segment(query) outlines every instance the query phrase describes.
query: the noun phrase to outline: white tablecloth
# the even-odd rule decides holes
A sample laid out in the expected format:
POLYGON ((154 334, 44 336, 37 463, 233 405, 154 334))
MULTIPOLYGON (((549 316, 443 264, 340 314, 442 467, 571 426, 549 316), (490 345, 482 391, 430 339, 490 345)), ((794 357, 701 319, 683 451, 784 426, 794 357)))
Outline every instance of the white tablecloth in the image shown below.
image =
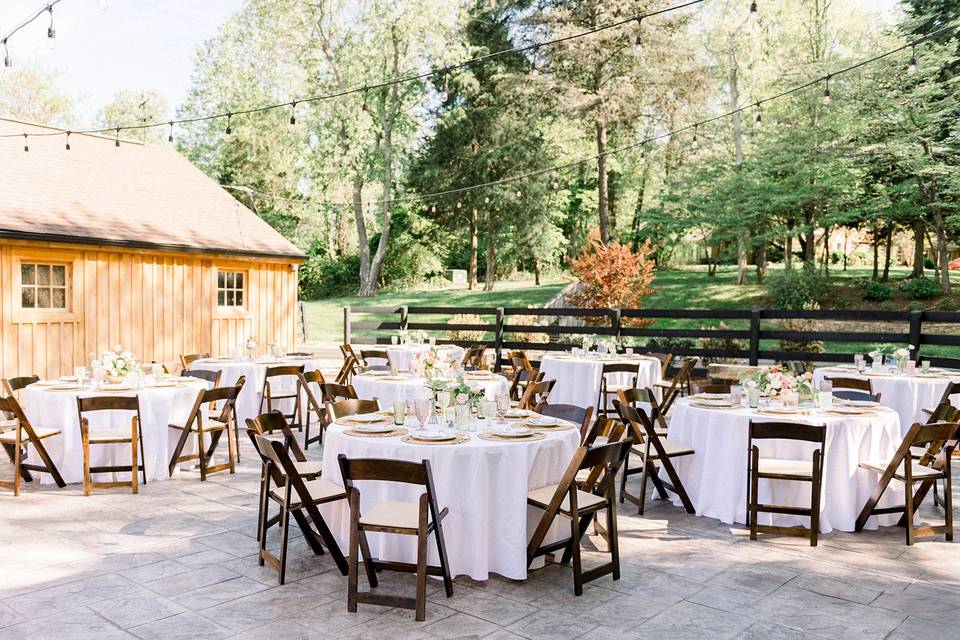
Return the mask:
MULTIPOLYGON (((387 346, 386 350, 391 361, 397 364, 398 370, 403 371, 410 371, 412 360, 415 354, 424 354, 431 348, 429 344, 418 345, 407 345, 387 346)), ((436 345, 438 356, 445 358, 456 364, 461 363, 466 352, 463 348, 457 345, 436 345)), ((385 364, 373 362, 369 364, 385 364)))
MULTIPOLYGON (((821 501, 820 530, 825 534, 834 529, 853 532, 856 519, 877 483, 879 474, 858 468, 860 461, 885 460, 892 457, 901 441, 898 417, 894 411, 882 407, 875 415, 860 417, 836 416, 812 410, 809 415, 777 416, 756 413, 748 408, 728 410, 693 407, 689 398, 676 400, 669 426, 669 439, 694 448, 694 455, 673 458, 673 462, 698 515, 716 518, 726 523, 744 523, 746 519, 747 469, 750 418, 759 421, 781 421, 827 425, 821 501)), ((761 503, 810 506, 810 483, 760 479, 759 498, 761 503)), ((777 440, 759 441, 761 456, 810 460, 815 446, 811 443, 777 440)), ((800 516, 761 514, 759 523, 787 526, 809 526, 809 518, 800 516)), ((903 490, 894 483, 886 491, 880 505, 903 504, 903 490)), ((900 515, 894 514, 870 518, 866 527, 885 526, 895 524, 900 515)), ((681 505, 680 501, 674 495, 674 504, 681 505)))
MULTIPOLYGON (((169 459, 181 432, 167 427, 171 421, 186 420, 199 392, 208 386, 204 381, 183 382, 176 387, 146 388, 135 392, 139 398, 145 470, 148 481, 168 478, 169 459)), ((97 395, 92 389, 65 391, 57 391, 34 385, 25 388, 25 412, 33 427, 58 428, 62 434, 44 440, 44 446, 67 483, 83 482, 83 456, 76 397, 97 395)), ((130 465, 130 447, 126 444, 90 446, 91 466, 130 465)), ((129 434, 131 413, 124 411, 106 411, 90 413, 91 433, 106 430, 129 434)), ((191 438, 183 450, 184 456, 196 451, 196 440, 191 438)), ((41 463, 34 448, 30 447, 30 462, 41 463)), ((51 475, 40 473, 43 483, 52 483, 51 475)), ((108 474, 97 474, 94 481, 106 481, 108 474)), ((130 474, 113 474, 117 480, 127 479, 130 474)), ((220 454, 226 452, 226 438, 222 438, 220 454)))
MULTIPOLYGON (((496 442, 481 440, 472 432, 470 442, 456 445, 419 445, 404 443, 397 437, 385 438, 357 437, 344 434, 340 425, 332 424, 326 433, 323 452, 324 478, 342 486, 337 455, 342 453, 351 458, 385 458, 419 462, 425 459, 430 460, 440 508, 448 507, 449 515, 442 521, 452 576, 463 575, 484 581, 492 572, 513 579, 526 579, 526 544, 543 514, 541 510, 526 506, 527 491, 559 482, 579 443, 578 429, 548 433, 544 440, 529 442, 496 442)), ((368 537, 372 556, 386 560, 416 562, 416 537, 373 533, 368 537)), ((363 482, 357 484, 361 494, 361 510, 370 508, 379 501, 416 501, 423 488, 395 483, 363 482)), ((321 509, 331 529, 346 551, 349 531, 349 511, 344 500, 321 509)), ((431 538, 429 563, 438 563, 435 544, 431 538)))
MULTIPOLYGON (((220 386, 233 386, 241 375, 245 376, 245 382, 236 403, 237 419, 241 429, 245 429, 246 419, 256 417, 259 413, 260 404, 263 393, 263 388, 267 368, 286 365, 303 366, 305 372, 320 369, 320 361, 316 359, 291 357, 293 358, 246 360, 223 360, 215 358, 194 361, 190 366, 191 369, 199 369, 221 371, 220 386)), ((275 390, 278 383, 282 390, 292 390, 296 384, 295 377, 284 377, 270 384, 275 390)), ((291 401, 287 401, 273 406, 287 414, 292 410, 291 401)), ((319 390, 312 389, 319 402, 319 390)))
POLYGON ((880 374, 868 371, 863 375, 857 373, 855 369, 840 367, 825 367, 814 370, 814 381, 818 389, 824 378, 850 377, 871 380, 873 392, 881 394, 881 403, 894 409, 899 416, 901 434, 905 434, 915 422, 926 423, 929 417, 921 409, 935 409, 950 382, 955 380, 960 381, 960 373, 954 372, 950 374, 927 377, 920 375, 908 376, 904 375, 880 374))
MULTIPOLYGON (((600 388, 603 365, 607 363, 639 365, 638 388, 654 388, 655 384, 661 381, 661 364, 656 358, 645 356, 622 356, 615 358, 578 358, 568 355, 548 355, 541 359, 540 369, 544 375, 544 379, 552 379, 557 381, 548 399, 549 404, 570 404, 582 407, 596 407, 600 388)), ((625 373, 608 374, 608 384, 623 385, 632 385, 633 374, 625 373)), ((612 410, 612 396, 609 406, 612 410)))
MULTIPOLYGON (((390 408, 395 400, 407 400, 419 398, 429 398, 432 394, 427 387, 425 378, 401 374, 397 376, 389 375, 373 375, 369 374, 354 375, 352 383, 359 399, 378 399, 382 408, 390 408)), ((483 378, 474 378, 468 374, 463 377, 467 384, 474 388, 483 389, 487 397, 493 399, 498 394, 507 394, 509 390, 509 383, 503 376, 495 375, 483 378)))

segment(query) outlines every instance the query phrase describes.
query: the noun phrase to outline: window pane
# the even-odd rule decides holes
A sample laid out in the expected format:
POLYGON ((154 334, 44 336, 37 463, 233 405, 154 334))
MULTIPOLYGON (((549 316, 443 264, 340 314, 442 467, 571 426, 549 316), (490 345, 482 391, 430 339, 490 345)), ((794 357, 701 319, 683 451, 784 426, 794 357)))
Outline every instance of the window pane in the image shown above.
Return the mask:
POLYGON ((235 294, 235 300, 236 306, 242 306, 243 304, 243 291, 241 290, 237 290, 235 294))
POLYGON ((219 290, 221 291, 218 291, 218 306, 224 306, 225 300, 225 293, 223 290, 219 290))
POLYGON ((225 277, 227 275, 223 272, 218 272, 218 288, 222 288, 225 287, 225 277))
POLYGON ((40 285, 50 285, 50 265, 36 265, 37 273, 37 283, 40 285))
POLYGON ((65 267, 61 265, 57 265, 52 267, 52 284, 56 286, 65 286, 65 267))
POLYGON ((227 290, 226 293, 226 306, 234 306, 234 292, 231 290, 227 290))
POLYGON ((50 308, 51 297, 49 288, 38 288, 37 291, 37 308, 50 308))
POLYGON ((24 308, 35 308, 35 296, 36 290, 31 287, 23 287, 22 292, 21 306, 24 308))
POLYGON ((66 292, 64 288, 53 288, 52 291, 52 299, 51 308, 66 309, 65 298, 65 294, 66 292))
POLYGON ((227 273, 226 274, 226 285, 224 285, 228 288, 233 288, 234 284, 234 274, 233 272, 229 272, 227 273))
POLYGON ((242 289, 243 287, 243 283, 244 275, 241 271, 236 273, 236 278, 235 285, 237 289, 242 289))
POLYGON ((21 284, 35 284, 35 265, 31 264, 21 264, 21 284))

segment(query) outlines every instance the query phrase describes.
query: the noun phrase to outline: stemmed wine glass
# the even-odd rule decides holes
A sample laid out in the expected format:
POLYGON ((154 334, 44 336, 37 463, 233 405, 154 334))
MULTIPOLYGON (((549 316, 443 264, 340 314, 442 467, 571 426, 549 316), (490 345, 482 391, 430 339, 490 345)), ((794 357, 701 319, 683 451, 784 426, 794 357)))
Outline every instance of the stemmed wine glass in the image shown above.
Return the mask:
POLYGON ((496 397, 496 405, 497 415, 501 424, 506 423, 505 417, 510 408, 510 398, 508 394, 498 394, 496 397))
POLYGON ((451 405, 451 393, 447 390, 442 390, 437 392, 437 399, 439 406, 439 412, 441 424, 446 415, 445 411, 451 405))
POLYGON ((415 411, 415 416, 419 424, 419 428, 423 430, 431 415, 431 411, 433 404, 432 398, 417 398, 414 403, 415 411))

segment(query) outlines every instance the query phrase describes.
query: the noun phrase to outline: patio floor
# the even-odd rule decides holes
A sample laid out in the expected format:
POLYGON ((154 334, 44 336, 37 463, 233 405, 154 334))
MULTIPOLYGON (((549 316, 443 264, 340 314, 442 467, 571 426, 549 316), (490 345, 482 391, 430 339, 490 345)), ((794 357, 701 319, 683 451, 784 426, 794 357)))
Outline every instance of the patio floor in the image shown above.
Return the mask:
MULTIPOLYGON (((77 484, 63 490, 27 486, 20 498, 0 494, 0 536, 4 550, 0 560, 0 638, 42 640, 143 638, 174 639, 265 638, 272 640, 327 638, 565 638, 590 637, 694 639, 906 638, 960 638, 956 617, 960 604, 960 546, 938 540, 905 547, 901 530, 828 535, 812 550, 802 539, 769 537, 751 543, 742 531, 655 501, 642 519, 626 506, 621 515, 622 580, 605 577, 591 584, 582 597, 575 597, 569 568, 553 565, 533 573, 525 583, 497 578, 481 583, 460 577, 449 600, 432 584, 426 623, 414 623, 413 612, 361 605, 357 615, 346 612, 346 583, 327 556, 313 557, 294 526, 287 585, 279 586, 271 569, 257 567, 255 533, 258 469, 248 442, 237 475, 217 474, 203 484, 193 472, 142 487, 139 496, 112 489, 84 499, 77 484)), ((384 586, 413 591, 411 576, 386 576, 384 586)), ((927 505, 922 515, 938 523, 943 517, 927 505)))

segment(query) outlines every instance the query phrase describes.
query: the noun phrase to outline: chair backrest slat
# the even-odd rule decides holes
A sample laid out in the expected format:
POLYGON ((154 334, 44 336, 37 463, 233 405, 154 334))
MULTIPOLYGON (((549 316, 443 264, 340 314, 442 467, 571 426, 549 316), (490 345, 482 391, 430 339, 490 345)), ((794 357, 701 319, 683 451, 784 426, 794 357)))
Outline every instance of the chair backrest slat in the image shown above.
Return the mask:
POLYGON ((826 427, 822 425, 812 425, 801 423, 777 421, 755 421, 751 420, 749 424, 749 436, 751 440, 782 439, 820 443, 824 444, 826 427))
POLYGON ((831 381, 834 389, 849 389, 866 392, 873 395, 872 382, 868 379, 863 379, 848 377, 825 377, 825 380, 831 381))
POLYGON ((278 366, 271 366, 266 368, 266 378, 268 379, 274 377, 292 376, 296 377, 303 373, 305 366, 303 365, 280 365, 278 366))
POLYGON ((349 459, 343 454, 339 454, 338 459, 344 483, 351 483, 355 481, 385 481, 426 486, 428 482, 428 461, 424 460, 419 463, 392 459, 374 459, 370 458, 358 459, 349 459))
POLYGON ((352 385, 346 385, 335 383, 323 383, 321 386, 321 401, 327 403, 336 402, 342 400, 357 399, 357 395, 355 390, 352 385))
POLYGON ((329 418, 333 420, 352 415, 374 413, 379 410, 379 405, 377 401, 371 400, 348 399, 327 404, 329 418))
POLYGON ((210 383, 215 387, 218 386, 221 376, 221 371, 216 370, 196 369, 186 369, 181 373, 184 376, 203 380, 210 383))

